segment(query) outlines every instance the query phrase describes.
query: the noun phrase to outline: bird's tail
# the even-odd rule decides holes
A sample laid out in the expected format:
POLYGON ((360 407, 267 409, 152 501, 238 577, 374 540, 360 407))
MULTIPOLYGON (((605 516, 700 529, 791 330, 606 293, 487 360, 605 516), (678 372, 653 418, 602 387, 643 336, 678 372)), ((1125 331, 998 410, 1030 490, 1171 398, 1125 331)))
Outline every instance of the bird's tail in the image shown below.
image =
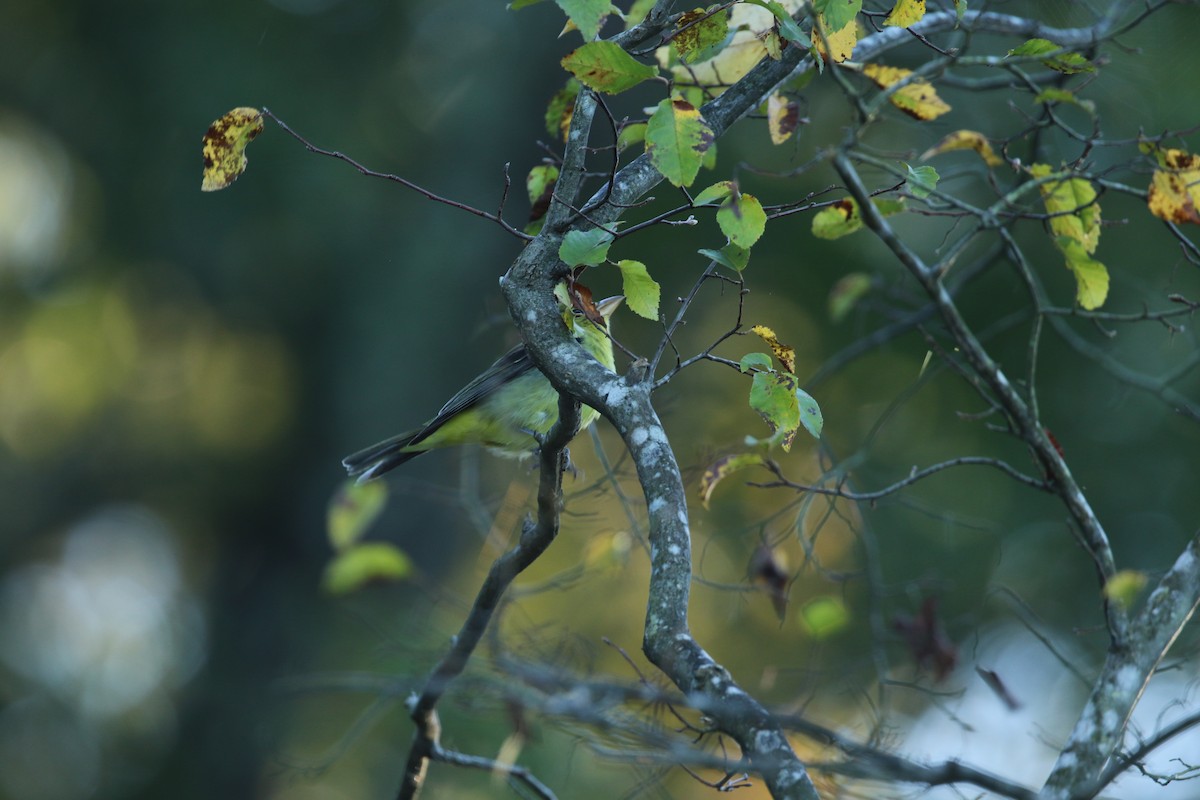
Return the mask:
POLYGON ((420 429, 406 432, 377 443, 345 457, 341 462, 351 476, 356 476, 359 483, 365 483, 389 471, 426 451, 407 448, 425 431, 420 429))

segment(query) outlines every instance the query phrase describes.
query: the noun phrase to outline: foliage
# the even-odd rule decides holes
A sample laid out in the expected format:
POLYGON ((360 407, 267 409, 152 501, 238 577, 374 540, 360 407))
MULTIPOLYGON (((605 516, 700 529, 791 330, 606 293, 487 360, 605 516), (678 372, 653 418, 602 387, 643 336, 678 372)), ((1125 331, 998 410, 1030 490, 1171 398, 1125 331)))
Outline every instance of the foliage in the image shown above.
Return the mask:
POLYGON ((9 700, 0 718, 1 796, 321 795, 362 797, 407 795, 488 796, 579 797, 750 793, 802 798, 940 792, 1020 798, 1186 796, 1198 716, 1187 702, 1195 674, 1196 500, 1188 479, 1197 472, 1197 161, 1194 135, 1195 9, 1179 3, 743 2, 696 4, 586 0, 463 4, 227 3, 92 13, 76 0, 44 8, 19 0, 0 14, 5 114, 0 121, 0 446, 4 446, 5 564, 0 576, 0 670, 9 700), (380 481, 336 489, 339 456, 429 416, 462 380, 520 342, 567 398, 531 469, 469 449, 424 455, 380 481), (595 309, 588 287, 627 299, 614 334, 618 376, 580 352, 548 289, 565 276, 578 315, 595 309), (282 111, 238 107, 204 136, 205 190, 227 187, 245 168, 246 144, 266 126, 250 175, 217 196, 197 193, 184 164, 209 118, 250 94, 282 111), (574 398, 610 419, 570 443, 574 398), (72 770, 46 768, 45 753, 68 757, 72 770), (155 135, 132 135, 134 120, 154 120, 155 135))
MULTIPOLYGON (((751 377, 748 402, 771 432, 711 458, 700 479, 700 501, 711 509, 718 485, 751 469, 774 477, 758 490, 784 490, 803 498, 795 529, 801 532, 815 496, 852 504, 898 492, 944 469, 978 463, 1061 500, 1098 571, 1106 633, 1115 644, 1137 641, 1138 656, 1110 659, 1045 785, 1047 798, 1105 785, 1101 777, 1140 691, 1200 597, 1194 537, 1141 611, 1133 605, 1147 581, 1144 571, 1117 568, 1108 533, 1069 469, 1065 452, 1042 422, 1034 379, 1021 388, 1006 373, 960 310, 944 278, 957 258, 983 239, 996 242, 974 274, 1007 260, 1021 278, 1033 318, 1027 370, 1033 377, 1050 300, 1017 232, 1019 223, 1039 222, 1075 278, 1077 313, 1094 313, 1110 299, 1110 271, 1096 258, 1103 222, 1099 198, 1104 189, 1148 198, 1148 212, 1173 223, 1195 222, 1191 155, 1146 139, 1141 150, 1159 163, 1145 192, 1115 182, 1083 156, 1054 168, 1040 136, 1044 127, 1071 132, 1051 106, 1078 100, 1068 81, 1097 73, 1097 60, 1078 52, 1112 36, 1119 12, 1048 38, 1031 38, 1000 56, 964 56, 962 28, 1011 34, 1032 27, 989 12, 929 12, 924 2, 897 2, 876 34, 859 27, 862 3, 834 0, 806 5, 745 1, 669 15, 667 2, 629 14, 625 32, 595 41, 611 8, 603 4, 561 4, 586 42, 561 61, 581 86, 556 94, 545 115, 547 132, 564 134, 561 161, 528 174, 532 226, 518 232, 497 216, 476 211, 528 242, 506 273, 503 290, 533 359, 558 388, 607 416, 622 433, 648 504, 647 531, 652 567, 644 655, 688 697, 674 697, 671 706, 695 704, 741 749, 741 760, 720 762, 727 778, 739 769, 755 773, 775 797, 816 799, 820 794, 782 725, 696 643, 687 627, 691 534, 679 470, 650 402, 650 393, 704 360, 730 366, 751 377), (1031 454, 1040 474, 1028 474, 998 458, 963 456, 920 470, 876 493, 851 490, 850 460, 806 482, 790 478, 783 462, 803 427, 834 461, 821 408, 801 383, 796 350, 763 323, 743 328, 741 299, 733 329, 662 372, 658 362, 704 284, 717 280, 744 289, 751 252, 778 217, 810 211, 812 236, 830 242, 864 230, 874 236, 940 320, 916 379, 924 381, 935 350, 945 366, 965 376, 989 409, 1031 454), (564 332, 547 312, 546 281, 567 266, 575 292, 582 271, 609 263, 609 248, 685 212, 711 214, 726 243, 698 249, 709 260, 651 358, 640 357, 624 382, 597 363, 568 356, 564 332), (812 162, 831 165, 846 196, 830 202, 764 185, 773 202, 744 190, 739 173, 689 194, 702 169, 716 169, 715 141, 752 109, 765 108, 768 138, 778 148, 797 133, 801 84, 779 89, 793 74, 811 75, 810 63, 829 75, 856 115, 843 141, 816 152, 812 162), (922 161, 969 149, 982 163, 985 186, 968 191, 944 178, 972 176, 891 155, 878 134, 888 105, 922 125, 957 112, 934 85, 961 65, 1005 71, 1034 90, 1044 117, 1014 134, 961 129, 947 135, 910 132, 922 161), (618 229, 619 223, 661 179, 683 192, 686 203, 618 229), (622 121, 601 95, 620 96, 654 78, 667 83, 662 97, 639 118, 631 105, 622 121), (963 222, 964 229, 946 228, 937 249, 897 227, 903 217, 940 215, 963 222), (598 109, 608 117, 614 160, 605 172, 588 170, 598 109), (744 332, 756 335, 771 350, 729 359, 714 352, 722 342, 744 332), (927 48, 917 69, 883 65, 878 57, 912 41, 927 48), (639 46, 657 32, 662 38, 655 62, 639 46), (645 154, 622 165, 621 157, 641 143, 645 154), (1182 597, 1165 589, 1168 582, 1188 585, 1182 597), (914 39, 895 38, 888 28, 910 29, 914 39), (877 87, 864 89, 855 72, 877 87)), ((496 562, 462 631, 410 708, 417 731, 399 796, 416 796, 429 760, 448 760, 440 749, 437 706, 448 681, 460 675, 505 589, 523 567, 541 557, 556 534, 564 447, 574 427, 557 425, 542 444, 539 524, 530 523, 516 547, 496 562)), ((917 615, 894 618, 918 668, 930 670, 933 684, 947 680, 961 659, 929 595, 917 615)), ((627 258, 615 262, 631 309, 648 320, 659 320, 662 266, 627 258)), ((853 608, 834 595, 816 595, 795 612, 811 640, 835 639, 859 621, 853 608)), ((764 544, 756 552, 749 576, 766 587, 778 617, 787 619, 789 580, 784 558, 764 544)), ((838 322, 862 307, 875 281, 867 273, 850 272, 829 296, 830 316, 838 322)), ((1005 795, 1026 796, 997 778, 973 771, 955 778, 1005 795)), ((510 778, 542 792, 530 775, 510 771, 510 778)), ((1002 678, 992 671, 987 685, 1007 697, 1002 678)), ((1084 150, 1108 145, 1097 127, 1084 150)), ((872 591, 882 591, 877 564, 866 580, 872 591)), ((1176 231, 1183 248, 1200 264, 1200 252, 1176 231)), ((801 184, 804 168, 775 176, 801 184)), ((890 779, 905 781, 905 768, 893 768, 890 779)), ((1095 104, 1078 106, 1095 118, 1095 104)), ((872 648, 884 648, 875 629, 872 648)))

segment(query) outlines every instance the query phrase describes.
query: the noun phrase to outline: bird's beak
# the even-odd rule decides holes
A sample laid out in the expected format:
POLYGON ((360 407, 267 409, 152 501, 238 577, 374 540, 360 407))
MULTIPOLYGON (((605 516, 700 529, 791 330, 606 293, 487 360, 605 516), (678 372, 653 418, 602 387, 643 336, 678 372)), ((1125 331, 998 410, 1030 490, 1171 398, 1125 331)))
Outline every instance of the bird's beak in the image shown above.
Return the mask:
POLYGON ((606 324, 612 315, 625 299, 624 295, 618 295, 603 299, 595 304, 597 310, 603 318, 606 324))

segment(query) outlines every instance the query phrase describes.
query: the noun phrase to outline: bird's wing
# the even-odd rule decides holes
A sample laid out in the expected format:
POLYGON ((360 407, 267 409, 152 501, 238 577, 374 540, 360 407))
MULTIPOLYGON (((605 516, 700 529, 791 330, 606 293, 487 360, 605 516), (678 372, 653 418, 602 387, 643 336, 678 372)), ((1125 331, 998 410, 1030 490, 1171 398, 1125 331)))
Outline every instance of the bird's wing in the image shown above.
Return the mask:
POLYGON ((454 416, 473 407, 502 388, 506 384, 535 368, 524 345, 519 344, 496 360, 491 366, 452 396, 433 419, 412 437, 410 443, 416 444, 439 428, 454 416))

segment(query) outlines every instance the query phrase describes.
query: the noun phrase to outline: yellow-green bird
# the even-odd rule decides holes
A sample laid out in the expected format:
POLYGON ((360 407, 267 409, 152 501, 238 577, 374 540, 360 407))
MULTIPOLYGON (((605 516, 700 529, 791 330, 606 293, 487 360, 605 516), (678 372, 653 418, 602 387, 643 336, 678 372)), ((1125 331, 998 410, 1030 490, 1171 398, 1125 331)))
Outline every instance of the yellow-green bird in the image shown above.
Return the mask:
MULTIPOLYGON (((502 455, 520 457, 535 452, 538 443, 533 434, 545 435, 558 419, 558 393, 532 360, 523 344, 513 348, 455 394, 433 418, 420 427, 387 439, 346 457, 342 462, 350 475, 357 476, 360 483, 368 481, 429 450, 470 443, 480 444, 502 455)), ((604 366, 614 370, 613 344, 606 331, 610 318, 625 297, 614 295, 595 304, 604 324, 597 324, 575 309, 563 310, 564 320, 575 338, 604 366)), ((600 414, 584 405, 581 411, 581 429, 593 423, 600 414)))

